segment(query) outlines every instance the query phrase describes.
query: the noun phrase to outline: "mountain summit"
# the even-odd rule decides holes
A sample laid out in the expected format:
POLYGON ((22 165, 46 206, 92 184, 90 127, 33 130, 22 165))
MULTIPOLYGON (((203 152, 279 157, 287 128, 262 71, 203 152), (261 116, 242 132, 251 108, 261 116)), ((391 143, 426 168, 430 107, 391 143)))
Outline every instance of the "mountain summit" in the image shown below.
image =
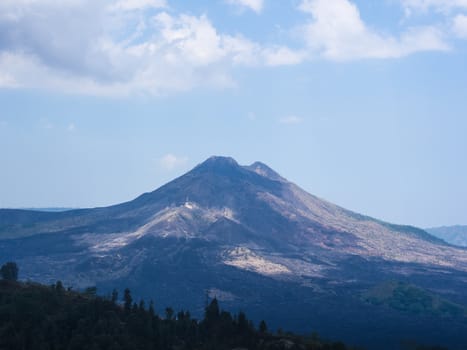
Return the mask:
POLYGON ((239 165, 236 160, 231 157, 221 156, 212 156, 206 160, 202 163, 197 166, 196 168, 200 167, 205 168, 213 167, 218 169, 222 167, 231 167, 235 168, 239 167, 239 165))
MULTIPOLYGON (((259 317, 275 320, 277 326, 282 321, 297 330, 305 330, 311 321, 322 333, 333 330, 328 335, 352 340, 348 325, 342 325, 344 334, 335 334, 334 329, 341 321, 329 316, 329 310, 338 310, 343 323, 352 319, 354 330, 365 329, 371 339, 371 332, 380 332, 381 323, 367 321, 380 319, 398 330, 403 325, 408 332, 415 329, 405 323, 408 319, 398 311, 391 311, 365 303, 369 291, 388 280, 415 280, 419 287, 444 294, 462 303, 467 302, 463 286, 467 277, 467 250, 451 246, 415 227, 395 225, 355 213, 312 195, 282 177, 260 161, 244 167, 229 157, 211 157, 182 176, 153 191, 128 202, 109 207, 54 213, 12 210, 0 210, 0 254, 4 259, 17 261, 24 277, 49 283, 59 279, 76 287, 95 285, 104 291, 117 287, 130 287, 135 294, 147 299, 156 298, 163 304, 202 310, 206 294, 220 298, 228 307, 237 308, 246 305, 259 317), (306 309, 310 314, 301 314, 306 309)), ((430 321, 428 329, 417 325, 416 331, 430 332, 439 325, 430 321)))

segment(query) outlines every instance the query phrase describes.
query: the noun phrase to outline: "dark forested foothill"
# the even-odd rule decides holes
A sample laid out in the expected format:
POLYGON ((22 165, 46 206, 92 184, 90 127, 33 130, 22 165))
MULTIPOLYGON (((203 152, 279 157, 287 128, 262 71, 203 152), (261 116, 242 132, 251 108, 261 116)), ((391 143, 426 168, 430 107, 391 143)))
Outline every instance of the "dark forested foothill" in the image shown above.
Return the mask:
POLYGON ((16 281, 18 278, 18 268, 16 263, 14 262, 7 262, 0 267, 0 275, 2 279, 12 281, 16 281))
POLYGON ((221 310, 217 300, 213 299, 206 308, 204 318, 200 320, 193 319, 188 311, 176 312, 170 308, 166 308, 164 317, 157 315, 152 301, 147 304, 143 301, 137 303, 133 302, 130 289, 125 290, 120 301, 116 299, 118 294, 116 290, 107 298, 96 296, 95 290, 87 290, 83 293, 66 289, 60 281, 50 287, 34 283, 24 283, 3 279, 0 283, 0 350, 40 350, 65 349, 69 350, 160 349, 180 350, 189 349, 207 350, 240 349, 287 349, 291 350, 340 349, 349 349, 344 344, 321 341, 318 337, 305 338, 292 335, 274 334, 268 333, 266 322, 261 322, 258 330, 242 311, 235 315, 221 310))

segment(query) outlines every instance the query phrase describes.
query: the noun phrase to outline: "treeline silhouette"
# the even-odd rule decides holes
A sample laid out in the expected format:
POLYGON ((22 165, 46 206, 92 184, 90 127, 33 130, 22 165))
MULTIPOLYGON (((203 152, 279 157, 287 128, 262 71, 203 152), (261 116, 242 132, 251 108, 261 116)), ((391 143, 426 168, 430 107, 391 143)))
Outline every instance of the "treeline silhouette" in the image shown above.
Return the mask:
POLYGON ((29 282, 25 283, 5 279, 0 281, 0 350, 61 350, 138 350, 142 349, 181 350, 267 349, 276 350, 284 349, 293 350, 342 350, 350 349, 340 342, 324 342, 315 335, 308 338, 290 334, 269 333, 265 321, 261 321, 257 329, 242 311, 235 315, 220 309, 218 302, 214 297, 206 306, 203 319, 199 320, 194 319, 187 310, 175 313, 169 306, 163 316, 156 314, 153 303, 134 302, 130 290, 126 289, 120 301, 117 290, 107 297, 96 296, 96 288, 89 288, 81 292, 65 289, 61 282, 48 286, 29 282))

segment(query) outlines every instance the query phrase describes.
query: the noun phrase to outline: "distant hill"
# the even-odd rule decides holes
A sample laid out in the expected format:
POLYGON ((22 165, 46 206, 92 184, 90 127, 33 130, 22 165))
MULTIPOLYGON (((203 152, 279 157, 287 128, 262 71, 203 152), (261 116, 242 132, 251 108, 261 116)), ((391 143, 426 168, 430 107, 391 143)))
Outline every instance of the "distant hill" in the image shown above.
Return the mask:
POLYGON ((451 244, 460 246, 467 247, 467 226, 455 225, 457 226, 446 226, 426 229, 426 231, 435 236, 451 244))
POLYGON ((49 284, 59 279, 76 288, 95 286, 103 293, 109 293, 115 287, 121 290, 128 286, 137 298, 153 299, 160 305, 171 305, 177 309, 189 309, 196 315, 202 315, 207 295, 218 298, 227 309, 233 312, 246 308, 253 320, 267 319, 274 330, 280 327, 299 332, 317 331, 325 337, 341 339, 347 343, 382 349, 396 349, 403 339, 445 344, 456 350, 457 345, 467 343, 467 322, 464 315, 454 313, 446 315, 433 312, 414 314, 363 300, 361 295, 384 282, 396 280, 409 283, 448 302, 466 306, 467 249, 452 246, 416 227, 395 225, 348 210, 308 193, 261 162, 243 166, 229 157, 211 157, 187 173, 150 193, 146 193, 131 201, 108 207, 57 212, 45 212, 18 210, 0 210, 0 261, 16 261, 20 267, 22 279, 30 279, 49 284))
POLYGON ((58 207, 52 207, 48 208, 20 208, 23 210, 33 211, 50 212, 62 212, 72 210, 76 210, 77 208, 58 207))

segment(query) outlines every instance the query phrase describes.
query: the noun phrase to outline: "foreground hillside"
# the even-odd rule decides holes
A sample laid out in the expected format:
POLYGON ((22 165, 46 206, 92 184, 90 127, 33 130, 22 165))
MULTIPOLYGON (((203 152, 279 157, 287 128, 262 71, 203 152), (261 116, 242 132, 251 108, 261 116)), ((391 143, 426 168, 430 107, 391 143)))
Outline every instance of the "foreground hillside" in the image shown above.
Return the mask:
POLYGON ((170 308, 166 308, 164 318, 156 315, 152 302, 148 306, 142 301, 137 304, 132 302, 131 294, 127 289, 124 295, 122 304, 118 304, 115 292, 108 298, 97 297, 93 288, 82 293, 65 290, 60 282, 51 286, 27 283, 20 283, 1 280, 0 285, 0 349, 17 350, 42 349, 111 350, 120 349, 124 350, 155 349, 162 350, 207 349, 218 350, 229 349, 320 350, 341 350, 350 349, 340 342, 332 343, 319 340, 316 335, 309 339, 288 334, 272 334, 268 332, 266 323, 262 322, 257 330, 242 311, 233 317, 230 313, 220 310, 216 298, 205 308, 204 318, 198 321, 190 316, 190 312, 182 311, 176 313, 170 308))

